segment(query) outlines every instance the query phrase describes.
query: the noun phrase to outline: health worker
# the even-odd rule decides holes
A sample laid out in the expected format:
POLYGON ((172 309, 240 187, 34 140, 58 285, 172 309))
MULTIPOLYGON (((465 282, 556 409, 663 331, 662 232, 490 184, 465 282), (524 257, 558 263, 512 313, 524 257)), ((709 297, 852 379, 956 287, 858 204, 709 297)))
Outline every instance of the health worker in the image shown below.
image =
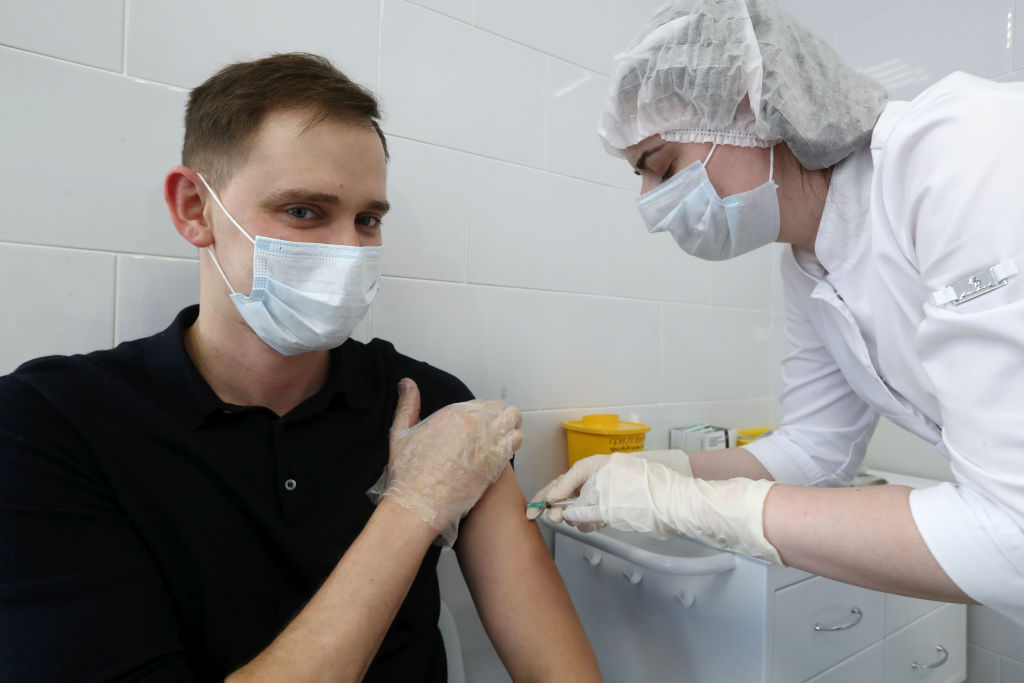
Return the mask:
POLYGON ((778 242, 788 245, 783 257, 787 349, 782 362, 781 426, 769 436, 741 448, 706 453, 660 452, 586 457, 539 492, 535 500, 553 502, 580 496, 572 506, 547 508, 548 518, 591 530, 603 524, 665 538, 682 533, 705 543, 867 588, 935 600, 984 603, 1024 624, 1024 274, 1024 83, 998 83, 955 72, 910 101, 888 101, 882 85, 841 63, 836 53, 768 0, 681 0, 665 4, 618 59, 598 131, 609 151, 626 159, 643 181, 638 208, 649 232, 668 232, 685 252, 715 262, 778 242), (916 490, 900 486, 850 487, 880 415, 925 440, 950 460, 954 482, 916 490))

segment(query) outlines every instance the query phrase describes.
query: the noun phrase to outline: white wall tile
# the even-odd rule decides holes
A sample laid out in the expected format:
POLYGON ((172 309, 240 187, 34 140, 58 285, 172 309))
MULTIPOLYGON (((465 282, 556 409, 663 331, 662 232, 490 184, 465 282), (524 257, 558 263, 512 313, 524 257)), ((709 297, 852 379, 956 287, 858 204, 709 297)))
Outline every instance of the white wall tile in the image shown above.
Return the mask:
POLYGON ((380 91, 387 108, 386 131, 397 135, 540 168, 543 162, 545 57, 536 51, 400 0, 384 0, 383 38, 381 52, 380 91))
POLYGON ((601 186, 512 165, 483 159, 471 159, 470 164, 470 193, 468 259, 468 278, 469 282, 576 292, 606 293, 608 284, 607 260, 608 202, 605 189, 601 186))
POLYGON ((609 232, 609 293, 614 296, 706 304, 711 302, 712 277, 711 270, 716 264, 691 256, 680 249, 668 233, 648 233, 636 206, 637 193, 609 190, 610 227, 609 232))
POLYGON ((1024 82, 1024 70, 1018 70, 994 78, 993 80, 1001 82, 1024 82))
POLYGON ((1018 624, 989 607, 972 605, 968 609, 968 630, 967 639, 969 643, 1006 657, 1019 658, 1024 652, 1024 625, 1018 624))
POLYGON ((31 2, 0 2, 0 44, 11 46, 118 72, 122 70, 124 10, 124 0, 93 0, 89 2, 68 2, 64 0, 35 0, 31 2))
POLYGON ((491 287, 468 287, 428 281, 385 278, 378 296, 373 305, 372 335, 392 342, 401 353, 425 361, 457 376, 479 397, 505 400, 523 410, 535 409, 538 404, 540 380, 539 371, 540 311, 538 300, 539 294, 491 287))
POLYGON ((775 253, 772 248, 764 247, 734 258, 711 264, 712 290, 711 301, 713 305, 763 310, 770 310, 772 305, 772 279, 776 264, 775 253))
POLYGON ((472 22, 473 8, 473 0, 408 0, 412 3, 430 9, 434 11, 468 23, 472 22))
POLYGON ((711 424, 733 428, 750 428, 771 426, 770 420, 770 399, 754 399, 743 401, 717 401, 707 404, 707 416, 706 421, 711 424))
POLYGON ((999 683, 1024 683, 1024 662, 1004 657, 1000 659, 1000 674, 999 683))
POLYGON ((610 58, 615 49, 613 42, 613 0, 518 0, 512 3, 505 0, 476 0, 474 23, 482 28, 592 70, 607 73, 610 58))
POLYGON ((956 69, 984 77, 997 76, 1010 70, 1010 52, 1007 42, 1007 20, 1014 0, 978 0, 972 3, 969 11, 964 11, 964 4, 958 0, 911 0, 838 32, 841 53, 848 64, 877 78, 887 87, 892 99, 911 99, 928 86, 956 69))
POLYGON ((999 656, 972 645, 968 645, 967 652, 967 682, 972 683, 999 683, 999 656))
POLYGON ((527 411, 523 413, 523 424, 521 431, 524 437, 523 443, 515 457, 515 469, 517 480, 525 496, 528 500, 541 488, 568 469, 567 441, 563 421, 580 419, 582 415, 594 412, 589 410, 572 409, 563 410, 527 411))
POLYGON ((167 215, 161 183, 168 168, 179 162, 184 94, 159 85, 143 84, 120 76, 0 48, 0 92, 17 93, 18 107, 5 107, 4 125, 0 126, 0 202, 6 209, 0 224, 0 240, 174 256, 193 256, 195 249, 177 234, 167 215))
POLYGON ((652 403, 657 400, 659 319, 658 304, 654 303, 583 296, 547 294, 543 299, 541 374, 542 378, 541 407, 546 408, 581 407, 652 403))
POLYGON ((770 340, 770 314, 728 309, 670 304, 663 304, 663 323, 661 386, 661 400, 665 402, 681 402, 768 397, 769 379, 764 360, 768 355, 770 340))
POLYGON ((882 418, 869 444, 863 466, 896 472, 943 481, 954 481, 948 460, 924 440, 882 418))
POLYGON ((383 222, 384 245, 383 272, 390 275, 464 282, 466 277, 466 250, 468 183, 468 161, 464 154, 441 148, 393 137, 388 140, 391 157, 388 173, 388 194, 392 209, 383 222))
POLYGON ((199 266, 197 260, 171 259, 120 254, 117 259, 116 300, 117 311, 115 337, 115 343, 151 335, 161 331, 169 325, 181 309, 199 302, 199 266))
POLYGON ((598 118, 603 109, 608 87, 608 79, 554 58, 548 58, 546 157, 545 168, 550 171, 615 186, 636 192, 639 187, 639 180, 625 160, 607 153, 596 131, 598 118))
POLYGON ((857 0, 857 2, 842 2, 815 0, 779 0, 778 4, 806 28, 819 37, 823 37, 827 34, 878 14, 906 0, 857 0))
POLYGON ((0 346, 0 376, 8 373, 27 360, 46 355, 83 353, 110 347, 113 338, 114 300, 114 254, 7 244, 0 244, 0 290, 10 294, 5 301, 5 324, 3 330, 3 342, 0 346))
MULTIPOLYGON (((1018 70, 1024 70, 1024 27, 1024 0, 1015 0, 1015 8, 1013 16, 1013 20, 1014 24, 1013 29, 1014 33, 1013 44, 1014 57, 1013 58, 1013 69, 1018 70)), ((1024 79, 1024 75, 1020 78, 1024 79)))
POLYGON ((349 0, 343 3, 317 0, 296 0, 286 3, 269 0, 223 0, 217 3, 198 0, 180 0, 170 3, 128 0, 127 74, 192 89, 228 63, 263 57, 276 52, 304 51, 323 55, 355 81, 372 87, 376 85, 379 0, 349 0))

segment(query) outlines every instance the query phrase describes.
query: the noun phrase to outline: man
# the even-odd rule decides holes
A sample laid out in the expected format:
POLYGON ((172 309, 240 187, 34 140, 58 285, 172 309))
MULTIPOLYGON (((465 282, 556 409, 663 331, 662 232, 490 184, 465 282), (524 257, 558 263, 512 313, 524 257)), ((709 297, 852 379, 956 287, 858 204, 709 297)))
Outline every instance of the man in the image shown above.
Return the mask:
POLYGON ((6 680, 342 680, 445 681, 444 651, 436 625, 439 607, 436 538, 453 543, 486 628, 515 680, 597 680, 595 659, 537 529, 520 517, 524 500, 506 463, 520 441, 518 411, 499 402, 474 401, 463 383, 445 373, 399 354, 385 341, 362 344, 348 338, 376 292, 382 216, 386 213, 386 147, 374 98, 319 57, 291 53, 228 66, 190 94, 182 165, 171 169, 164 184, 167 204, 178 233, 200 249, 200 306, 185 309, 163 333, 84 356, 43 358, 0 380, 0 678, 6 680), (379 479, 380 503, 375 507, 366 493, 379 479))

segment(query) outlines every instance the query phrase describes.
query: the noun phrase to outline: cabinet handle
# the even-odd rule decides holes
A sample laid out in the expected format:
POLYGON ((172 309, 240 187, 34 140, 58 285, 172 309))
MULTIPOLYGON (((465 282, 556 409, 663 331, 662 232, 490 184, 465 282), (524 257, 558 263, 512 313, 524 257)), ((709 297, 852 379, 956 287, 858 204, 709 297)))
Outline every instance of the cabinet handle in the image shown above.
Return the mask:
POLYGON ((948 659, 949 655, 947 650, 940 645, 935 647, 941 658, 936 662, 932 664, 923 665, 914 660, 909 667, 913 670, 924 670, 937 668, 943 665, 948 659))
POLYGON ((673 600, 678 604, 684 607, 691 607, 695 601, 695 596, 693 592, 686 590, 681 590, 673 595, 673 600))
POLYGON ((848 623, 836 626, 826 627, 819 622, 814 625, 814 631, 821 632, 832 632, 846 630, 856 626, 861 620, 863 616, 861 610, 857 607, 852 607, 849 612, 854 615, 854 619, 848 623))

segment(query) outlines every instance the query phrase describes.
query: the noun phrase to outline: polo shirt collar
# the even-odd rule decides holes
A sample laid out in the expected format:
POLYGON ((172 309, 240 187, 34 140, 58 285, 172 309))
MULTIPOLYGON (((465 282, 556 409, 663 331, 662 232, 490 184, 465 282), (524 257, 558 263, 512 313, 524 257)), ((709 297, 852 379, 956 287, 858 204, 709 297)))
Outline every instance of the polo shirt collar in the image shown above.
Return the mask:
MULTIPOLYGON (((224 402, 218 397, 199 372, 188 353, 184 343, 184 332, 197 320, 199 305, 192 305, 182 310, 165 330, 147 339, 145 355, 148 373, 161 403, 166 411, 177 416, 191 429, 198 429, 212 416, 259 410, 259 407, 240 407, 224 402)), ((361 411, 371 404, 371 388, 364 364, 359 361, 361 343, 350 339, 330 352, 330 361, 327 379, 320 391, 295 409, 320 413, 336 400, 343 399, 350 408, 361 411)))

